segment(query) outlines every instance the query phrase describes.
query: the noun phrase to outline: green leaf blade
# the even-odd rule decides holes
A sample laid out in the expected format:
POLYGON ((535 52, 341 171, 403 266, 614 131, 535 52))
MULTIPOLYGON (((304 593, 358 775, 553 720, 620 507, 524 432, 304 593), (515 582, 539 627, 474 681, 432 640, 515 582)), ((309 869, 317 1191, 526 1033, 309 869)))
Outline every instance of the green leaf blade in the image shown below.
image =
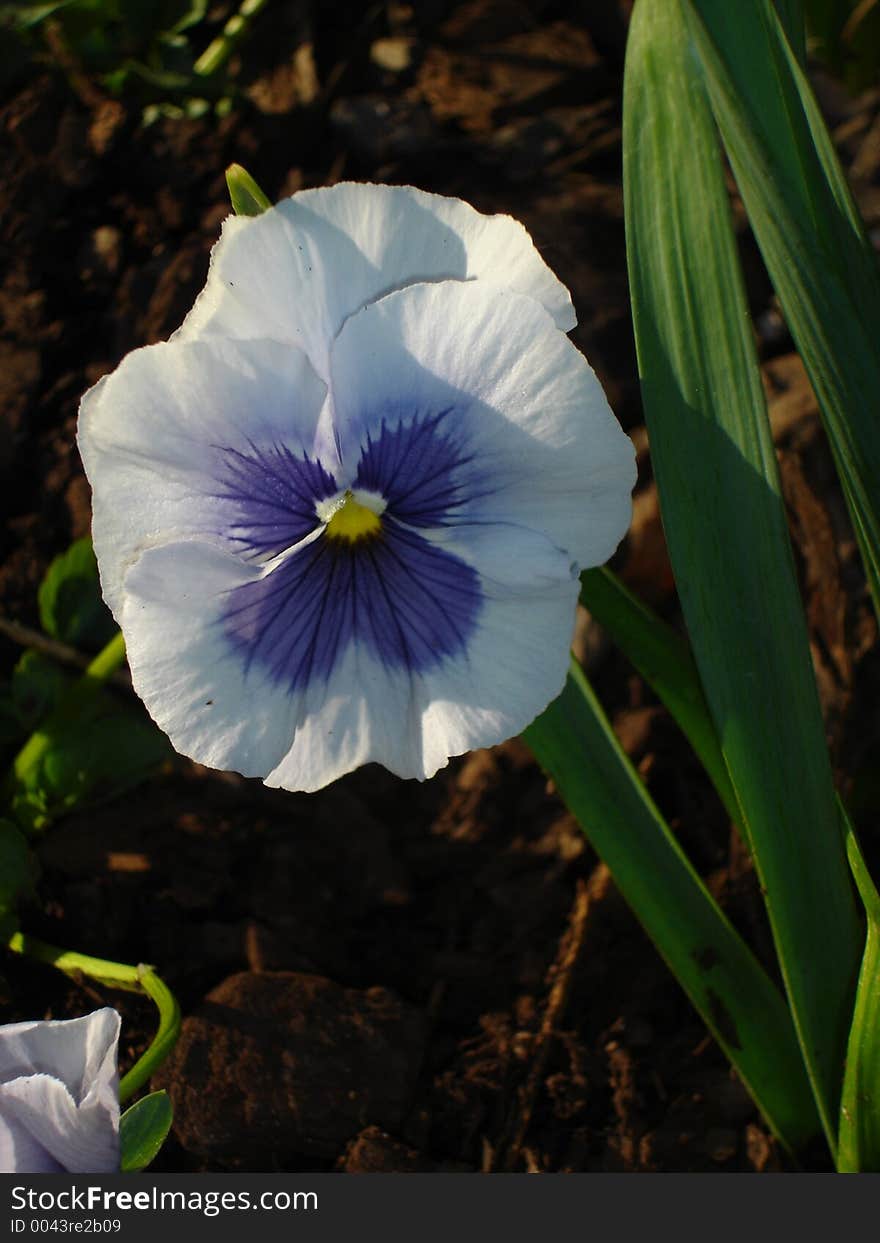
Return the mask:
POLYGON ((780 26, 769 0, 746 0, 734 7, 722 0, 686 0, 688 26, 699 49, 712 106, 757 241, 818 400, 876 607, 880 616, 880 424, 875 416, 880 387, 880 267, 846 182, 812 89, 780 26))
POLYGON ((172 1105, 166 1092, 162 1089, 140 1099, 121 1115, 120 1126, 121 1173, 139 1173, 149 1166, 158 1154, 170 1130, 173 1119, 172 1105))
POLYGON ((68 549, 53 560, 38 590, 38 603, 41 623, 46 633, 59 640, 77 647, 85 645, 91 649, 101 648, 116 631, 116 625, 101 595, 97 565, 90 538, 76 540, 68 549))
POLYGON ((806 63, 806 34, 805 21, 802 0, 774 0, 778 15, 794 52, 802 64, 806 63))
POLYGON ((580 602, 603 627, 663 702, 691 744, 733 821, 738 822, 741 816, 691 651, 686 641, 627 590, 623 583, 604 566, 582 573, 580 602))
POLYGON ((36 864, 23 835, 13 823, 5 819, 0 819, 0 939, 4 942, 17 930, 18 922, 16 910, 19 899, 33 885, 36 868, 36 864))
POLYGON ((847 831, 847 851, 854 878, 865 908, 867 919, 867 933, 848 1045, 840 1113, 837 1167, 839 1172, 880 1172, 880 899, 861 852, 854 830, 842 806, 841 811, 847 831))
POLYGON ((840 1079, 862 937, 839 827, 827 750, 765 404, 735 244, 714 124, 680 0, 637 0, 630 31, 624 95, 624 178, 628 262, 643 399, 667 540, 696 663, 766 899, 780 965, 829 1145, 836 1143, 840 1079))
POLYGON ((523 734, 542 767, 551 775, 561 795, 601 858, 606 862, 622 894, 735 1067, 776 1135, 788 1148, 796 1150, 819 1134, 820 1124, 799 1052, 795 1030, 782 996, 721 911, 682 852, 623 751, 584 674, 574 663, 562 694, 523 734))
POLYGON ((90 663, 82 677, 68 686, 50 713, 15 756, 4 788, 16 821, 28 831, 45 828, 53 819, 89 799, 109 798, 137 784, 173 755, 170 744, 139 705, 121 703, 105 688, 105 682, 125 659, 123 636, 118 631, 90 663))

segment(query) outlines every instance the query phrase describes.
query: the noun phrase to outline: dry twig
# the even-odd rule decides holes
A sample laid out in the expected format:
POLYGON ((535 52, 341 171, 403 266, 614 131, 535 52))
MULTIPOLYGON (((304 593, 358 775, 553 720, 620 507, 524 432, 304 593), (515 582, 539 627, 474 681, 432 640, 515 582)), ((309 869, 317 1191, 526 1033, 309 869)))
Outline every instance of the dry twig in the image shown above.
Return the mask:
MULTIPOLYGON (((64 665, 81 670, 87 669, 93 659, 91 655, 86 654, 69 645, 52 638, 41 632, 10 619, 0 617, 0 633, 20 646, 33 649, 64 665)), ((122 690, 131 691, 131 682, 127 671, 119 670, 108 677, 108 682, 122 690)))
POLYGON ((538 1034, 535 1039, 534 1052, 527 1078, 517 1093, 517 1107, 502 1139, 495 1149, 492 1169, 511 1172, 519 1168, 525 1158, 529 1172, 539 1172, 534 1154, 523 1147, 544 1078, 550 1051, 568 1005, 575 969, 582 951, 593 904, 604 896, 611 883, 610 873, 604 863, 598 863, 587 882, 579 881, 565 933, 561 939, 555 963, 550 974, 552 981, 538 1034))

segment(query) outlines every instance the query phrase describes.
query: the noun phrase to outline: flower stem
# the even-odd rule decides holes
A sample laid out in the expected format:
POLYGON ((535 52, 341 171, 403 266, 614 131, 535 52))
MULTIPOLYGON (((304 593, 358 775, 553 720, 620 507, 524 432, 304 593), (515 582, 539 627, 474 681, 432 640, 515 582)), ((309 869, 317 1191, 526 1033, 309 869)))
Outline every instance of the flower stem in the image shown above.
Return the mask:
MULTIPOLYGON (((32 648, 58 662, 84 672, 90 665, 92 658, 71 645, 52 638, 41 631, 24 625, 13 619, 0 616, 0 634, 23 648, 32 648)), ((109 679, 122 690, 131 690, 130 681, 124 672, 112 673, 109 679)))
POLYGON ((145 1052, 119 1083, 120 1104, 124 1102, 146 1083, 172 1050, 180 1032, 181 1018, 179 1004, 168 987, 149 965, 141 964, 133 966, 93 957, 53 946, 36 938, 17 932, 7 941, 7 947, 14 952, 53 966, 75 980, 84 975, 108 987, 143 993, 152 999, 159 1012, 159 1025, 151 1043, 145 1052))
POLYGON ((266 4, 268 0, 244 0, 238 11, 227 22, 221 34, 211 43, 194 64, 193 69, 194 73, 200 76, 210 76, 224 65, 244 36, 251 21, 266 4))

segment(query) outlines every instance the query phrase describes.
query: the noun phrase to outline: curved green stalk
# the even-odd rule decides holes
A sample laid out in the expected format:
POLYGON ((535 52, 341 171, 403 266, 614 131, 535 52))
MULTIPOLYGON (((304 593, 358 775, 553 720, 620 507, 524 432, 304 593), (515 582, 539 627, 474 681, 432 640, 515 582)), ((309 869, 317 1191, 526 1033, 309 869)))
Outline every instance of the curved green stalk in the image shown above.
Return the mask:
POLYGON ((214 73, 224 65, 247 33, 250 23, 265 6, 269 0, 244 0, 237 12, 226 23, 220 36, 216 37, 195 63, 192 70, 198 75, 205 77, 214 73))
POLYGON ((107 987, 147 994, 159 1011, 159 1023, 155 1036, 146 1051, 120 1082, 120 1104, 124 1102, 148 1081, 172 1050, 180 1032, 181 1020, 180 1009, 175 997, 150 965, 131 966, 62 949, 17 931, 8 942, 8 949, 52 966, 76 980, 84 975, 107 987))

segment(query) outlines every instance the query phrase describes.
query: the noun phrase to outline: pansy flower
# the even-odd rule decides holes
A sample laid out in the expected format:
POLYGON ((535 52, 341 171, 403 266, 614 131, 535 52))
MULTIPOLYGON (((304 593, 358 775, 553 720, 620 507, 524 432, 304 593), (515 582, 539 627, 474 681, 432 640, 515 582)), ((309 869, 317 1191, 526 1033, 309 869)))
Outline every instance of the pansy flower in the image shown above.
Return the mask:
POLYGON ((296 194, 257 218, 229 218, 212 256, 207 285, 172 340, 136 351, 84 396, 78 438, 94 497, 93 535, 105 597, 124 633, 135 688, 179 751, 205 764, 262 777, 268 785, 310 791, 371 760, 403 777, 427 778, 455 754, 500 741, 522 730, 561 689, 565 678, 581 569, 606 561, 626 531, 630 514, 635 457, 590 367, 565 334, 576 324, 568 292, 543 261, 524 228, 508 216, 484 216, 462 202, 403 187, 344 184, 296 194))
POLYGON ((22 1022, 0 1026, 0 1172, 49 1173, 111 1173, 120 1171, 119 1104, 117 1058, 120 1018, 115 1010, 105 1007, 85 1017, 71 1020, 22 1022))

